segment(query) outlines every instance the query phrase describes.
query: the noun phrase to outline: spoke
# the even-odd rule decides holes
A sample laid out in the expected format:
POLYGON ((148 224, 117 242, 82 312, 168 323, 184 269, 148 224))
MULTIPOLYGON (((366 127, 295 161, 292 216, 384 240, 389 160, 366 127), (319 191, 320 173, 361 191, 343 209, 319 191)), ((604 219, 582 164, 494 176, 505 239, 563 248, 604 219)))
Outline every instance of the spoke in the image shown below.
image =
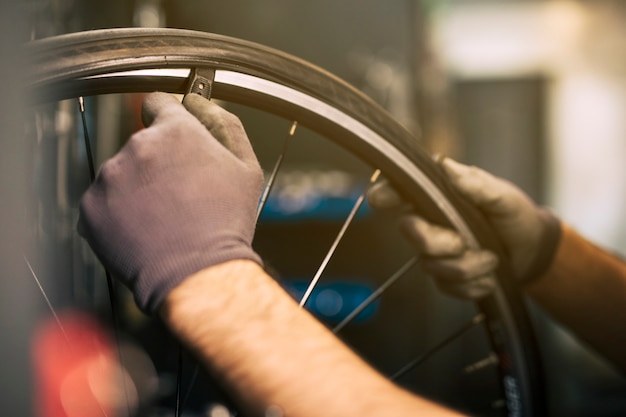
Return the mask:
POLYGON ((262 195, 259 204, 257 211, 257 220, 258 220, 265 206, 268 197, 273 187, 275 179, 281 166, 291 141, 294 135, 298 125, 297 121, 294 121, 286 138, 283 144, 282 150, 276 162, 272 172, 269 178, 262 195))
MULTIPOLYGON (((117 316, 117 308, 115 298, 115 289, 112 277, 109 271, 105 267, 105 274, 107 282, 111 314, 113 325, 114 335, 116 343, 118 356, 120 363, 120 369, 124 369, 124 364, 122 352, 120 344, 118 317, 117 316)), ((80 111, 83 127, 83 135, 90 175, 91 182, 93 183, 95 179, 95 169, 94 160, 91 148, 91 144, 86 117, 86 112, 83 97, 78 97, 79 111, 80 111)), ((128 415, 131 416, 130 406, 126 384, 126 378, 121 374, 124 392, 126 398, 127 410, 128 415)))
POLYGON ((377 299, 401 277, 417 263, 417 257, 414 257, 407 262, 395 273, 383 283, 380 287, 358 306, 341 322, 333 329, 333 333, 337 333, 340 331, 355 318, 366 308, 377 299))
POLYGON ((472 364, 467 366, 463 369, 466 374, 471 374, 491 366, 497 365, 499 362, 498 356, 494 352, 490 352, 488 356, 472 364))
POLYGON ((414 359, 390 377, 390 380, 395 381, 424 362, 433 355, 463 335, 471 329, 485 320, 484 314, 478 314, 463 326, 429 350, 420 356, 414 359))
POLYGON ((196 363, 192 376, 189 383, 184 397, 182 400, 181 405, 181 409, 184 409, 187 402, 191 394, 193 388, 196 382, 197 378, 199 374, 199 364, 196 363))
MULTIPOLYGON (((23 258, 29 269, 31 274, 40 290, 40 291, 46 302, 60 330, 69 350, 73 348, 68 336, 63 325, 45 291, 32 266, 27 257, 23 254, 23 258)), ((97 402, 98 407, 104 417, 108 417, 101 403, 97 402)))
POLYGON ((304 295, 300 301, 299 306, 302 307, 306 304, 313 290, 317 284, 323 272, 328 264, 336 249, 343 237, 348 227, 356 215, 360 207, 364 201, 367 193, 372 184, 377 180, 381 172, 378 168, 370 178, 368 185, 360 196, 359 196, 346 220, 318 270, 308 287, 304 295))
POLYGON ((61 321, 56 312, 42 285, 35 272, 31 264, 24 254, 23 257, 31 273, 31 274, 40 290, 40 291, 46 302, 54 318, 64 337, 67 343, 69 340, 61 321))
POLYGON ((178 364, 177 375, 176 396, 175 417, 180 417, 181 404, 182 378, 183 371, 182 373, 183 367, 183 357, 182 346, 179 345, 178 350, 178 364))
POLYGON ((87 160, 89 168, 90 178, 92 182, 95 180, 95 171, 94 160, 91 149, 88 127, 87 124, 85 107, 83 96, 78 98, 79 109, 81 116, 82 123, 83 129, 83 134, 87 156, 87 160))

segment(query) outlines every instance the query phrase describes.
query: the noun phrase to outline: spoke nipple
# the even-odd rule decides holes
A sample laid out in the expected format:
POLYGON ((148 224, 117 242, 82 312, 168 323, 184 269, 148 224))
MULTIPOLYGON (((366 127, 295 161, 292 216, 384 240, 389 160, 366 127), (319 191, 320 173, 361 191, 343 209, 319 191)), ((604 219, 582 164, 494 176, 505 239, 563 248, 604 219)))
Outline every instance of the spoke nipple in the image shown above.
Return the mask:
POLYGON ((298 125, 298 122, 296 121, 294 121, 291 127, 289 132, 289 136, 293 136, 294 135, 298 125))
POLYGON ((377 169, 373 174, 370 179, 370 183, 374 183, 379 177, 381 173, 381 170, 379 169, 377 169))
POLYGON ((497 356, 492 351, 489 356, 472 364, 465 367, 464 370, 465 373, 470 374, 485 368, 498 364, 499 361, 497 356))

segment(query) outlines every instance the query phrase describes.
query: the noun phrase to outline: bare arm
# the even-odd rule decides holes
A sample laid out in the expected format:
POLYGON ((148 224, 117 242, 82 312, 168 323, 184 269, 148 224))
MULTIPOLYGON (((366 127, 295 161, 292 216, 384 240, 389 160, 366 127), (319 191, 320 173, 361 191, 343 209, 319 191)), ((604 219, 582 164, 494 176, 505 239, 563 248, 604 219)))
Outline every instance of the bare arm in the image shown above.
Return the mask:
POLYGON ((591 243, 565 224, 562 228, 562 237, 553 262, 543 277, 528 287, 528 293, 552 316, 620 368, 622 372, 626 372, 626 263, 618 258, 591 243))
POLYGON ((168 295, 160 310, 160 315, 173 332, 196 353, 217 378, 228 387, 238 402, 254 415, 261 415, 270 406, 279 407, 286 416, 308 417, 329 416, 447 416, 456 414, 428 401, 417 397, 396 386, 381 376, 338 340, 334 335, 302 309, 253 261, 236 260, 202 270, 188 278, 168 295))

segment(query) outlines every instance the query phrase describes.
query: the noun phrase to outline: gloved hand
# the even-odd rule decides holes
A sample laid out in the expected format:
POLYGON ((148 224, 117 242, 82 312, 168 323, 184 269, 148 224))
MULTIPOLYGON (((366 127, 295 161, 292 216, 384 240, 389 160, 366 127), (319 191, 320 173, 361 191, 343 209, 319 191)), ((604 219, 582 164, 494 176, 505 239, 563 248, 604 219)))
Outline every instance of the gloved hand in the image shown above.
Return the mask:
MULTIPOLYGON (((509 256, 515 278, 523 285, 543 275, 553 259, 561 234, 560 221, 546 209, 536 206, 531 199, 518 188, 509 182, 494 176, 481 169, 464 165, 450 159, 444 159, 441 164, 452 185, 484 214, 493 227, 509 256)), ((414 214, 406 214, 401 219, 401 229, 420 255, 423 268, 435 278, 437 284, 444 292, 462 298, 477 299, 489 294, 495 286, 494 272, 498 264, 498 257, 489 250, 470 250, 459 234, 452 230, 435 225, 414 214)), ((407 204, 388 184, 382 183, 373 187, 368 196, 368 201, 371 206, 378 209, 398 208, 407 204)))
POLYGON ((118 154, 103 164, 95 181, 81 199, 78 231, 88 242, 104 266, 126 284, 132 291, 139 308, 153 315, 168 293, 188 276, 208 267, 235 259, 249 259, 261 264, 261 260, 251 247, 256 221, 256 210, 263 181, 262 171, 239 119, 208 100, 196 95, 186 97, 183 105, 173 96, 162 93, 152 93, 143 102, 143 117, 146 128, 134 134, 118 154))

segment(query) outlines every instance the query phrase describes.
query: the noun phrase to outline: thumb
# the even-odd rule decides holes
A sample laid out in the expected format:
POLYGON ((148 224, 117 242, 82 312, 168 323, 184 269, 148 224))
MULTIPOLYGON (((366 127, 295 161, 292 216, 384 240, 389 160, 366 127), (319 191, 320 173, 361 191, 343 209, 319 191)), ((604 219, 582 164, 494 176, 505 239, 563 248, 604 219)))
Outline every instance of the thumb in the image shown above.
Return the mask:
POLYGON ((184 97, 183 102, 184 107, 201 122, 216 139, 237 157, 247 163, 256 162, 256 156, 241 122, 238 117, 211 101, 196 94, 189 94, 184 97))
POLYGON ((504 214, 509 213, 518 199, 521 192, 518 188, 511 183, 501 178, 495 176, 477 167, 465 165, 446 157, 441 163, 445 172, 456 189, 478 207, 484 211, 493 214, 504 214))
POLYGON ((142 105, 142 121, 145 127, 151 126, 160 115, 170 112, 182 111, 182 107, 179 101, 173 95, 161 92, 153 92, 146 96, 142 105))
POLYGON ((382 180, 372 185, 368 191, 367 198, 368 204, 373 208, 379 210, 407 208, 409 205, 387 180, 382 180))

